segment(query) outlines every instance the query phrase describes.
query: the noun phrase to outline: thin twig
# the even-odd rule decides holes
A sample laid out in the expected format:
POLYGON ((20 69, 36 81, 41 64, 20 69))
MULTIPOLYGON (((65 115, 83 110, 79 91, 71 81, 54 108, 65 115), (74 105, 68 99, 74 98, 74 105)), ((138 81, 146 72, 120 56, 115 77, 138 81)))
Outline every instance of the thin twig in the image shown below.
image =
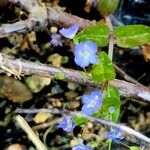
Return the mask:
MULTIPOLYGON (((17 70, 20 70, 20 65, 22 70, 21 76, 22 75, 32 75, 34 74, 45 77, 55 76, 56 73, 63 73, 64 75, 64 79, 62 80, 66 81, 79 83, 83 85, 90 86, 96 88, 101 88, 102 86, 102 84, 98 84, 91 80, 88 76, 84 75, 84 72, 71 69, 64 68, 58 67, 59 68, 54 67, 39 63, 36 63, 20 59, 16 59, 9 57, 6 55, 0 53, 0 68, 2 69, 4 68, 8 70, 11 70, 10 65, 17 70)), ((111 81, 110 80, 110 84, 115 86, 118 88, 121 95, 121 96, 129 98, 141 100, 146 102, 150 103, 150 89, 146 87, 138 85, 133 84, 122 80, 116 80, 118 79, 111 81)), ((11 73, 13 73, 13 72, 12 70, 11 73)), ((18 71, 15 71, 14 73, 16 72, 18 71)))
POLYGON ((26 121, 22 116, 18 115, 17 117, 16 115, 16 120, 20 127, 25 131, 28 136, 29 139, 31 140, 38 150, 47 150, 47 149, 43 143, 41 142, 39 138, 33 131, 26 121))
POLYGON ((57 119, 53 119, 52 121, 44 123, 37 125, 36 125, 31 128, 35 131, 35 130, 39 130, 44 129, 59 123, 61 120, 61 118, 55 118, 57 119))
POLYGON ((119 128, 123 131, 130 135, 131 136, 133 136, 145 142, 150 143, 150 138, 149 138, 134 130, 121 124, 119 124, 106 120, 98 118, 93 117, 82 113, 80 112, 74 112, 67 110, 60 110, 55 108, 53 109, 22 109, 18 108, 14 111, 17 113, 23 113, 32 114, 40 112, 52 113, 55 114, 62 114, 62 115, 64 114, 72 116, 82 117, 87 118, 87 119, 92 121, 97 122, 110 127, 119 128))
POLYGON ((17 22, 10 24, 2 24, 0 27, 0 38, 9 36, 14 33, 24 33, 33 30, 42 30, 46 29, 47 25, 50 24, 56 24, 57 26, 66 27, 67 27, 75 23, 77 23, 80 27, 80 29, 82 29, 95 23, 97 22, 95 21, 90 21, 64 12, 60 10, 55 9, 49 6, 47 6, 43 3, 38 2, 35 0, 7 0, 10 2, 14 4, 18 5, 22 8, 23 8, 30 13, 27 19, 22 21, 17 22))
POLYGON ((114 37, 112 33, 113 33, 113 26, 111 22, 111 20, 108 15, 107 17, 106 15, 105 20, 105 21, 109 29, 110 34, 109 37, 109 43, 108 56, 109 56, 111 60, 113 60, 113 56, 114 42, 114 37))
POLYGON ((135 84, 142 86, 145 86, 143 85, 133 78, 127 74, 120 68, 115 64, 113 64, 116 71, 119 75, 121 77, 127 81, 128 81, 135 84))

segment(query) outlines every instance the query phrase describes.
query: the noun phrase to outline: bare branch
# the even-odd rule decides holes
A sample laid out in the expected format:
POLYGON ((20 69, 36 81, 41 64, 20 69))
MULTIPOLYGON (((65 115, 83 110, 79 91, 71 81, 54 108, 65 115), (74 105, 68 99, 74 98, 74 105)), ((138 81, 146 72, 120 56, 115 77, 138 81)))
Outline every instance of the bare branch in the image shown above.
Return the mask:
POLYGON ((109 43, 108 56, 110 57, 111 61, 113 61, 113 57, 114 45, 115 41, 114 43, 114 36, 112 35, 113 31, 113 26, 110 18, 108 17, 110 16, 106 16, 105 19, 105 21, 109 29, 110 34, 109 35, 109 43))
POLYGON ((143 85, 133 78, 127 74, 120 68, 115 64, 114 63, 114 67, 116 71, 119 75, 121 77, 127 81, 128 81, 135 84, 142 86, 145 86, 143 85))
POLYGON ((32 141, 35 146, 36 146, 37 150, 47 150, 46 146, 41 142, 39 138, 34 132, 31 127, 30 127, 26 121, 22 116, 18 115, 17 117, 16 115, 16 120, 20 127, 25 131, 28 136, 28 138, 32 141))
POLYGON ((66 110, 61 110, 54 108, 56 109, 49 109, 51 108, 47 109, 19 109, 19 108, 14 111, 17 113, 23 113, 32 114, 40 112, 45 112, 55 114, 59 114, 64 115, 62 114, 73 116, 82 117, 87 118, 87 119, 92 121, 97 122, 110 127, 119 128, 123 131, 130 135, 131 136, 133 136, 145 142, 150 143, 150 138, 149 138, 134 130, 121 124, 119 124, 106 120, 87 115, 80 112, 74 112, 66 110))
POLYGON ((47 27, 48 23, 48 18, 47 9, 44 3, 39 3, 35 0, 9 0, 9 2, 13 3, 20 6, 20 7, 25 9, 25 10, 29 12, 29 15, 27 19, 23 21, 16 22, 11 24, 2 24, 0 27, 0 38, 5 37, 14 33, 22 33, 33 30, 38 30, 45 29, 47 27))
POLYGON ((87 27, 95 23, 96 23, 96 21, 92 21, 85 19, 83 19, 79 17, 63 12, 59 10, 57 10, 51 7, 47 7, 48 11, 48 19, 50 24, 52 23, 53 25, 53 23, 60 27, 67 27, 71 25, 76 23, 77 24, 79 25, 80 29, 86 28, 87 27))
POLYGON ((47 6, 43 3, 38 2, 35 0, 7 0, 10 2, 20 6, 22 8, 23 8, 30 13, 27 19, 23 21, 16 22, 11 24, 2 24, 0 27, 0 38, 4 37, 9 36, 14 33, 22 33, 27 32, 33 30, 42 30, 46 28, 48 24, 55 24, 62 27, 66 27, 76 23, 80 26, 80 29, 82 29, 94 23, 96 23, 95 21, 91 21, 84 19, 81 18, 55 9, 49 6, 47 6))
MULTIPOLYGON (((39 63, 36 63, 24 60, 18 59, 14 59, 3 54, 0 54, 0 66, 2 70, 7 72, 7 71, 12 74, 17 75, 15 74, 20 75, 20 71, 16 72, 18 71, 13 72, 14 68, 19 71, 21 67, 21 74, 24 75, 31 75, 36 74, 36 75, 48 77, 53 76, 57 73, 63 73, 65 77, 64 80, 65 81, 74 82, 79 83, 83 85, 90 86, 97 88, 101 88, 102 86, 102 84, 98 84, 94 82, 88 77, 84 75, 84 72, 70 69, 62 68, 61 67, 59 68, 54 67, 39 63), (12 70, 12 66, 13 66, 13 70, 12 70)), ((143 86, 138 85, 127 82, 121 80, 117 80, 117 79, 113 81, 110 81, 110 84, 115 86, 118 88, 121 95, 121 96, 129 98, 137 99, 150 103, 150 89, 143 86)))

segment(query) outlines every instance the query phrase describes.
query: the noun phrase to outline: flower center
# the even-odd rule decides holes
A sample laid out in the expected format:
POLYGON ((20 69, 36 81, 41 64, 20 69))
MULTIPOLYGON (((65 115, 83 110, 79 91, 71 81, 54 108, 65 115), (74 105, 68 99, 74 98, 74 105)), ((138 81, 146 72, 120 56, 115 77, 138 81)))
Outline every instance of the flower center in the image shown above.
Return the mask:
POLYGON ((72 123, 70 119, 67 123, 68 127, 72 127, 72 123))
POLYGON ((82 56, 86 58, 88 58, 90 54, 89 53, 89 52, 85 50, 84 49, 81 53, 82 56))
POLYGON ((93 100, 86 106, 91 107, 95 107, 96 103, 96 102, 97 101, 93 100))

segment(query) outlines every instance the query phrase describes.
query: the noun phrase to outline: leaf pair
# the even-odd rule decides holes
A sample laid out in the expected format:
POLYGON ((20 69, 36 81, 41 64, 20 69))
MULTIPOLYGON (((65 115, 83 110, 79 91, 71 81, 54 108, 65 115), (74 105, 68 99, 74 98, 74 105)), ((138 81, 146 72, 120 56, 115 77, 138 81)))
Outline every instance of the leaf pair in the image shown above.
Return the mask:
MULTIPOLYGON (((116 44, 121 47, 126 48, 136 47, 137 46, 150 43, 150 28, 149 26, 141 25, 128 25, 124 26, 120 26, 115 29, 113 34, 116 40, 116 44)), ((75 43, 88 41, 92 41, 96 43, 98 47, 104 47, 108 45, 109 39, 109 29, 107 25, 106 25, 104 21, 100 21, 100 22, 85 29, 80 32, 74 37, 74 41, 75 43)))

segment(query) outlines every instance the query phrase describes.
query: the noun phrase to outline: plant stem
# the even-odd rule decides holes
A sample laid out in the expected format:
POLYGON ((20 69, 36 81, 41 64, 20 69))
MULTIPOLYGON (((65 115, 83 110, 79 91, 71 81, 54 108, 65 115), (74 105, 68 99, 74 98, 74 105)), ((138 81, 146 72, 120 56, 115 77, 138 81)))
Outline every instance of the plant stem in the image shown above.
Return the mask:
POLYGON ((114 37, 112 33, 113 33, 113 27, 111 22, 111 18, 110 20, 109 16, 107 16, 104 18, 106 23, 108 27, 110 32, 109 39, 109 43, 108 56, 110 57, 111 61, 113 60, 113 56, 114 42, 114 37))
POLYGON ((110 141, 109 144, 108 150, 111 150, 112 141, 110 141))

